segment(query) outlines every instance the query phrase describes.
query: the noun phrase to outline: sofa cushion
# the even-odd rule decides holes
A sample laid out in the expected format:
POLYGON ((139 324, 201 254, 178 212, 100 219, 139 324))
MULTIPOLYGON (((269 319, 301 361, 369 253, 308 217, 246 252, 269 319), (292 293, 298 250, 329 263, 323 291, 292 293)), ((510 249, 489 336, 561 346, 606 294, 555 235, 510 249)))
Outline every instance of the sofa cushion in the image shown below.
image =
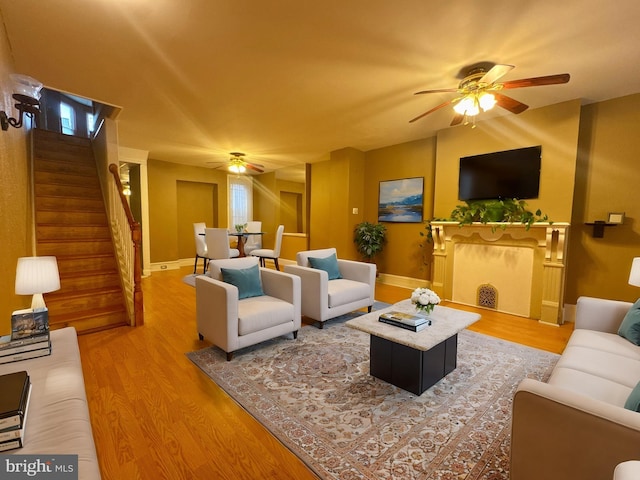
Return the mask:
POLYGON ((640 381, 631 392, 626 401, 624 405, 624 408, 638 412, 640 412, 640 383, 640 381))
POLYGON ((570 368, 556 367, 553 372, 547 383, 594 399, 599 400, 611 405, 622 407, 629 396, 631 388, 627 386, 599 376, 594 375, 570 368))
POLYGON ((237 269, 221 268, 221 274, 224 282, 234 285, 238 288, 238 298, 241 299, 252 297, 260 296, 264 295, 261 283, 259 267, 256 265, 245 269, 237 269))
POLYGON ((267 329, 268 328, 289 322, 293 322, 294 316, 294 305, 274 297, 264 295, 244 299, 238 303, 238 334, 242 336, 267 329))
POLYGON ((618 331, 618 334, 636 345, 640 345, 640 299, 638 299, 625 316, 618 331))
POLYGON ((640 361, 640 348, 617 334, 591 330, 581 329, 576 329, 571 335, 567 346, 579 346, 607 352, 634 359, 640 361))
POLYGON ((312 268, 326 271, 328 274, 328 279, 333 280, 342 278, 340 273, 337 258, 335 253, 329 256, 322 258, 312 257, 308 257, 308 261, 312 268))
POLYGON ((370 293, 370 288, 368 284, 345 279, 336 279, 328 282, 328 307, 330 308, 344 305, 353 302, 368 298, 370 293))

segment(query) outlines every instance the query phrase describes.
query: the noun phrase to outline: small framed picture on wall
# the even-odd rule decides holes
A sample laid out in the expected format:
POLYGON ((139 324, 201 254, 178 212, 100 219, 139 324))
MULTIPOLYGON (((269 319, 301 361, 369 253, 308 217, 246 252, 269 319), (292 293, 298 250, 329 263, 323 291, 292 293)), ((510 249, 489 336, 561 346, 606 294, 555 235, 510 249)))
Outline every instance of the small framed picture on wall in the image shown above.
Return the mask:
POLYGON ((625 213, 623 212, 621 213, 609 213, 607 223, 614 224, 622 224, 624 223, 625 213))

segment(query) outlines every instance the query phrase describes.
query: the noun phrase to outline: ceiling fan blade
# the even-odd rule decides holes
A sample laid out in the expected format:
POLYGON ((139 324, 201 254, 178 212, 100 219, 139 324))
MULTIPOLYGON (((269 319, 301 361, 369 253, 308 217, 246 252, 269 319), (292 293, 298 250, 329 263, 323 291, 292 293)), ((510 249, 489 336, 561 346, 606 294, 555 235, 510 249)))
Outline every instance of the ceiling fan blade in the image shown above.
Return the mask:
POLYGON ((426 94, 431 93, 454 93, 460 91, 456 88, 450 88, 448 89, 443 89, 425 90, 417 92, 414 93, 414 95, 426 94))
POLYGON ((450 126, 454 126, 459 125, 463 121, 465 116, 462 114, 458 114, 456 113, 450 125, 450 126))
POLYGON ((523 113, 529 106, 525 104, 505 95, 494 92, 493 94, 496 99, 497 105, 515 114, 523 113))
POLYGON ((419 119, 423 118, 425 116, 451 104, 454 100, 449 100, 439 105, 420 115, 410 120, 409 123, 412 123, 419 119))
POLYGON ((245 166, 249 169, 253 170, 259 173, 264 173, 264 170, 259 167, 258 165, 249 163, 245 163, 245 166))
POLYGON ((489 85, 495 82, 500 78, 506 74, 515 67, 513 65, 499 64, 495 64, 477 83, 483 83, 489 85))
POLYGON ((538 77, 508 81, 502 84, 502 88, 505 89, 521 88, 535 86, 539 86, 561 84, 568 83, 570 79, 570 74, 564 73, 565 74, 560 74, 538 77))

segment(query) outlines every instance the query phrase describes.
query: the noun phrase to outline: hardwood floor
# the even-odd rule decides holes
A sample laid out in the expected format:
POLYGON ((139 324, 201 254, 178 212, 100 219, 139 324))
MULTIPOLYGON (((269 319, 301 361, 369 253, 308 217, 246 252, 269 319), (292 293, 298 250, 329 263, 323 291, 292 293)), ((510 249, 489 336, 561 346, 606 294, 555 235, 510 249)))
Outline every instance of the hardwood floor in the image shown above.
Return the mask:
MULTIPOLYGON (((186 358, 185 353, 206 347, 209 343, 198 340, 195 324, 195 290, 180 281, 192 269, 186 268, 156 273, 143 280, 145 307, 145 326, 137 328, 125 327, 79 336, 79 340, 94 437, 104 480, 157 479, 295 479, 300 480, 317 478, 304 464, 186 358)), ((483 318, 473 326, 473 330, 517 342, 556 352, 561 352, 572 330, 572 325, 557 327, 542 325, 532 320, 481 310, 483 318)), ((376 300, 392 303, 408 297, 410 290, 384 285, 377 285, 376 300)), ((302 328, 316 328, 306 325, 302 328)))

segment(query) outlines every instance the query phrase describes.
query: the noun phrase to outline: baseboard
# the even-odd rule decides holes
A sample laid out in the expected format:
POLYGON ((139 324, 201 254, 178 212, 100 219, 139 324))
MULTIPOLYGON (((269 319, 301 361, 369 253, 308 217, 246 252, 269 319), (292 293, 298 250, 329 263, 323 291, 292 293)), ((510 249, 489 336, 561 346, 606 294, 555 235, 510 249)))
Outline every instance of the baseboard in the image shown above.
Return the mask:
POLYGON ((153 272, 168 270, 176 270, 183 266, 193 265, 193 259, 189 260, 181 260, 164 262, 154 263, 150 263, 150 271, 153 272))
POLYGON ((401 287, 410 289, 430 287, 431 283, 427 280, 382 273, 380 273, 378 277, 378 282, 388 285, 401 287))

